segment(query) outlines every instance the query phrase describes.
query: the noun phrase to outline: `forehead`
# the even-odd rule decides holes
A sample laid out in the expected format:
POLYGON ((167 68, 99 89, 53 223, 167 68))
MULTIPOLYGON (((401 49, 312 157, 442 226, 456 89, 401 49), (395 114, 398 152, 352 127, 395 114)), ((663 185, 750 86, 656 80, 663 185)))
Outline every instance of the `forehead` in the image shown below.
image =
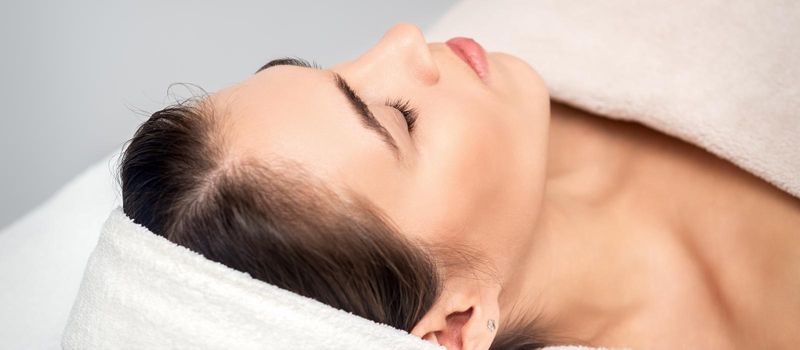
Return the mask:
POLYGON ((360 126, 346 99, 337 89, 331 72, 327 71, 291 66, 276 66, 263 71, 237 84, 218 92, 210 97, 211 105, 220 121, 220 136, 225 144, 229 156, 254 156, 262 159, 285 158, 300 162, 315 174, 324 178, 336 177, 344 169, 355 167, 358 162, 391 160, 387 152, 364 152, 377 149, 379 141, 360 126), (363 158, 376 156, 385 160, 363 158))

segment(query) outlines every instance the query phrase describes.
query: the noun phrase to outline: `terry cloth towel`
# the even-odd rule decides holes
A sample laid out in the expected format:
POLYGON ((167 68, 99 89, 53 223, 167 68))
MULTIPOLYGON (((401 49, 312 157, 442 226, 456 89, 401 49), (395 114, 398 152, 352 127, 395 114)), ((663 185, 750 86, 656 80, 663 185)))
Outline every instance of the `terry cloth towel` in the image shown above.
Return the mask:
POLYGON ((610 118, 634 121, 694 144, 760 177, 796 197, 800 197, 800 2, 776 0, 756 1, 709 0, 705 1, 553 0, 466 0, 455 5, 426 33, 428 41, 442 41, 455 36, 473 37, 490 51, 508 52, 524 59, 543 77, 553 99, 610 118))
POLYGON ((65 331, 62 345, 66 349, 298 349, 439 349, 432 344, 389 326, 378 324, 252 278, 248 275, 211 261, 196 253, 177 245, 133 222, 118 207, 111 214, 104 226, 98 243, 88 262, 81 287, 65 331))
MULTIPOLYGON (((110 214, 104 225, 97 245, 90 258, 62 340, 63 349, 339 349, 362 350, 383 349, 408 350, 444 349, 400 330, 371 321, 252 278, 248 275, 207 259, 202 256, 153 233, 129 219, 120 207, 110 214)), ((581 347, 551 347, 555 349, 577 349, 581 347)))

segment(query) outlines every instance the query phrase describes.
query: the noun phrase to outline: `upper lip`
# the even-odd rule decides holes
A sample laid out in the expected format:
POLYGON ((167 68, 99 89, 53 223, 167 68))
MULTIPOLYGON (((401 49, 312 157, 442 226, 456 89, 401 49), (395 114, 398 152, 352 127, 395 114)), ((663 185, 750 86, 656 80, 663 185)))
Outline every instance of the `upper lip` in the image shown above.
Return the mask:
POLYGON ((456 37, 449 40, 445 43, 451 51, 469 66, 484 82, 488 74, 488 63, 486 59, 485 52, 481 45, 471 38, 461 37, 456 37))

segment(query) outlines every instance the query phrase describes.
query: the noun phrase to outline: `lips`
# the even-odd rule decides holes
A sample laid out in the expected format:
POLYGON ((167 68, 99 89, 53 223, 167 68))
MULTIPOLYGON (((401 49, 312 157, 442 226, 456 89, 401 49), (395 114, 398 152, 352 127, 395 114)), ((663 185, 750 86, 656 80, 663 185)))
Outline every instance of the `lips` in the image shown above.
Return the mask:
POLYGON ((472 70, 485 82, 489 72, 489 68, 485 52, 481 45, 472 39, 464 37, 456 37, 447 41, 446 44, 456 55, 469 65, 472 70))

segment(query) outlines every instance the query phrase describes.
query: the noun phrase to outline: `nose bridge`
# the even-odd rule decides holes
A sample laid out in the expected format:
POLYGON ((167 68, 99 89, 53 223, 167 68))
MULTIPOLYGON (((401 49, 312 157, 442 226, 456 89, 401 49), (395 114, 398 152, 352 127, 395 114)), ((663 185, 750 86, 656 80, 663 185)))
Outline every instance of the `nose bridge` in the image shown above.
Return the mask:
POLYGON ((411 24, 401 23, 394 26, 384 34, 380 41, 362 57, 366 66, 376 70, 380 70, 395 76, 397 74, 410 76, 414 79, 426 85, 435 84, 439 79, 439 72, 423 35, 419 28, 411 24))

